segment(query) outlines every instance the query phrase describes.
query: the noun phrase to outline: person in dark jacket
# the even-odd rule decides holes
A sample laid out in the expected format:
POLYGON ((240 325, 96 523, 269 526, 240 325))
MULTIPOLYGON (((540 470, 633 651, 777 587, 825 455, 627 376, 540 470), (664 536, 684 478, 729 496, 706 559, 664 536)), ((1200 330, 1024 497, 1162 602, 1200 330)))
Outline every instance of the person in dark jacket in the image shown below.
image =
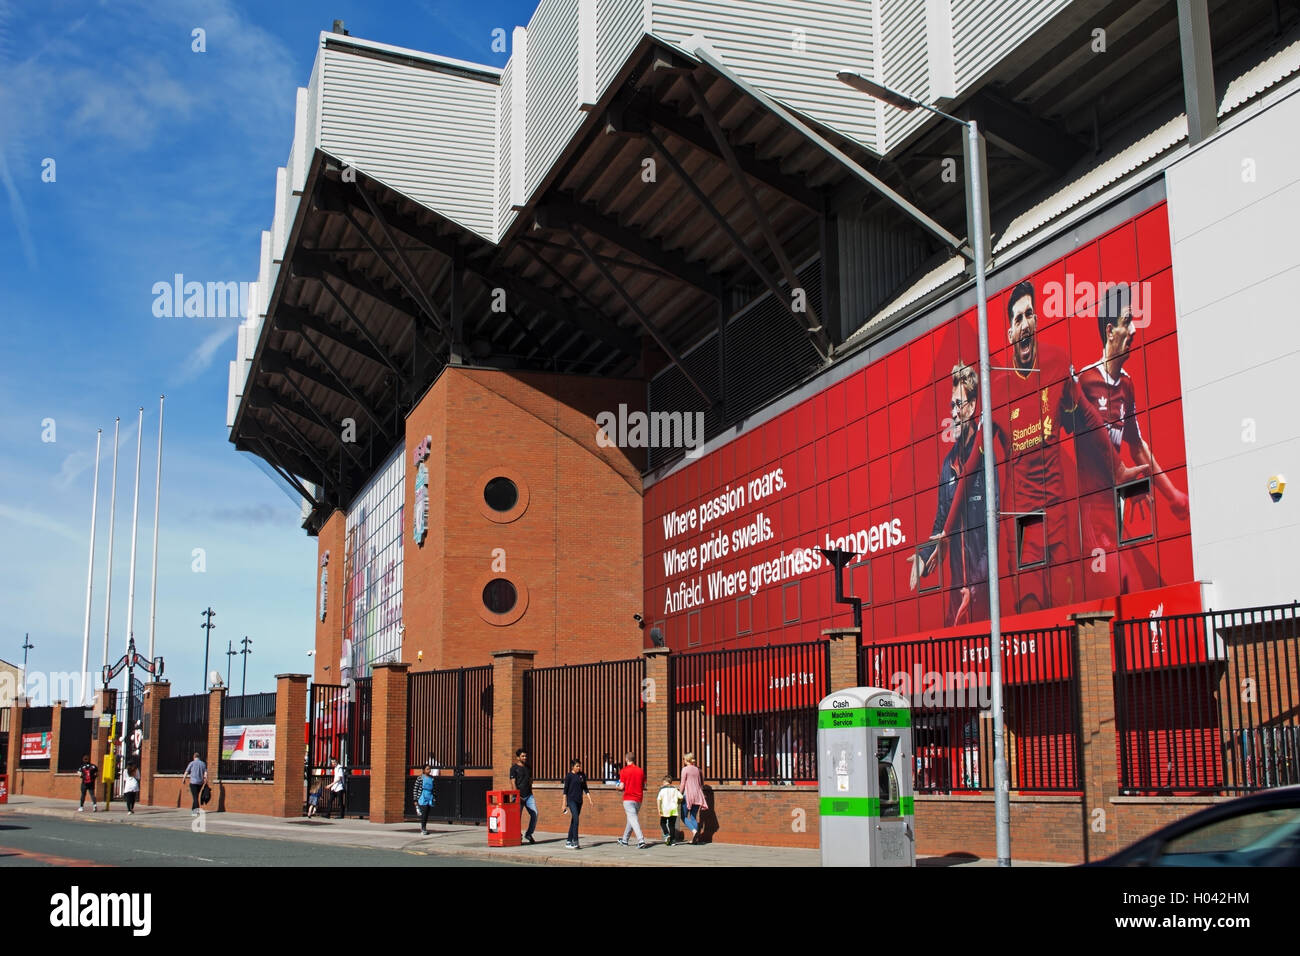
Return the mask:
MULTIPOLYGON (((988 618, 988 550, 985 508, 985 476, 981 467, 970 476, 970 492, 964 499, 953 531, 960 533, 960 547, 950 542, 945 545, 948 580, 941 583, 949 589, 949 607, 943 623, 947 626, 988 618)), ((910 586, 916 591, 920 579, 932 575, 937 570, 940 553, 939 544, 952 507, 962 465, 971 455, 978 431, 979 378, 977 369, 960 362, 952 370, 951 433, 952 447, 941 464, 938 491, 938 505, 930 541, 920 547, 909 559, 912 563, 910 586)))
POLYGON ((522 747, 515 751, 515 763, 510 770, 510 778, 519 794, 521 814, 526 810, 530 817, 529 824, 523 835, 523 840, 531 844, 536 842, 533 836, 537 824, 538 816, 536 802, 532 792, 532 775, 528 763, 528 754, 522 747))
POLYGON ((90 760, 89 755, 83 755, 82 763, 78 770, 79 777, 81 785, 80 790, 80 800, 78 812, 84 812, 84 802, 88 794, 92 802, 92 812, 97 812, 97 805, 95 793, 95 786, 98 775, 98 768, 90 760))
POLYGON ((566 842, 566 848, 580 849, 579 834, 579 820, 582 809, 584 794, 589 795, 588 782, 579 760, 575 758, 571 762, 571 767, 563 781, 563 792, 564 812, 569 814, 570 820, 566 842))

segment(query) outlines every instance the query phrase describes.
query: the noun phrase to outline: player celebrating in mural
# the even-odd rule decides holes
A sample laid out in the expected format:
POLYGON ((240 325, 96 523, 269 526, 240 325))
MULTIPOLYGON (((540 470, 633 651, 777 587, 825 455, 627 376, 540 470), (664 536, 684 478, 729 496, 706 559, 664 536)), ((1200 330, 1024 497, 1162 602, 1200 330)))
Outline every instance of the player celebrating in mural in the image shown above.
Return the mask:
MULTIPOLYGON (((923 545, 908 559, 911 563, 910 587, 916 591, 920 579, 934 573, 938 566, 941 538, 951 512, 963 462, 971 456, 977 431, 979 388, 978 371, 969 364, 959 363, 952 368, 951 424, 954 444, 941 464, 938 492, 939 498, 930 542, 923 545)), ((962 533, 962 546, 949 548, 947 556, 950 590, 949 607, 944 626, 988 618, 988 553, 985 527, 984 474, 981 470, 972 475, 970 489, 959 509, 954 533, 962 533)))
MULTIPOLYGON (((1122 283, 1109 291, 1098 307, 1098 328, 1103 346, 1101 359, 1078 374, 1079 386, 1088 403, 1105 423, 1107 436, 1117 456, 1127 448, 1133 462, 1148 469, 1155 487, 1166 498, 1175 517, 1185 519, 1188 514, 1188 496, 1178 489, 1160 467, 1140 430, 1134 385, 1124 366, 1131 356, 1136 335, 1131 286, 1122 283)), ((1094 496, 1085 504, 1082 516, 1086 546, 1090 549, 1099 548, 1106 552, 1115 552, 1123 536, 1116 524, 1116 510, 1109 499, 1099 500, 1094 496)), ((1153 568, 1145 561, 1122 562, 1119 583, 1123 591, 1145 589, 1159 584, 1153 568)), ((1148 496, 1135 500, 1133 508, 1150 507, 1148 496)))
MULTIPOLYGON (((1060 450, 1061 430, 1074 434, 1078 446, 1087 452, 1078 456, 1085 466, 1104 469, 1097 484, 1124 483, 1145 474, 1148 466, 1125 467, 1106 438, 1101 419, 1083 397, 1065 351, 1038 342, 1034 286, 1027 280, 1016 285, 1009 298, 1007 338, 1014 362, 993 394, 1009 393, 1010 401, 1004 421, 994 423, 995 439, 1009 462, 1010 476, 1006 489, 1016 515, 1043 514, 1043 533, 1017 535, 1014 569, 1033 568, 1062 562, 1070 558, 1069 529, 1062 509, 1051 507, 1065 501, 1067 486, 1060 450)), ((1035 611, 1049 605, 1044 577, 1020 577, 1017 612, 1035 611)), ((982 440, 977 439, 963 467, 954 498, 966 501, 972 493, 973 476, 982 472, 982 440)), ((1056 596, 1056 604, 1082 599, 1082 589, 1075 590, 1075 575, 1067 570, 1065 582, 1071 593, 1056 596)), ((940 544, 955 531, 964 508, 952 507, 947 518, 940 544)))

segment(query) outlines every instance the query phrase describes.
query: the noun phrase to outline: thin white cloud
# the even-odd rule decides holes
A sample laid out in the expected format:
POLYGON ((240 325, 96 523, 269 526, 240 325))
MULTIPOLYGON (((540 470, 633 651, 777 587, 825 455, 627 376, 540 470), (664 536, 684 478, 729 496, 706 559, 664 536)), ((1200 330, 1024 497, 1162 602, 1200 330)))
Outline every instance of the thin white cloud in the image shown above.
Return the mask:
POLYGON ((34 271, 37 267, 37 255, 31 235, 27 214, 24 203, 11 175, 3 143, 0 143, 0 179, 8 199, 14 226, 23 248, 29 267, 34 271))
POLYGON ((59 472, 54 481, 55 485, 61 489, 69 488, 78 477, 90 468, 93 458, 88 452, 78 451, 70 454, 64 458, 59 472))
POLYGON ((233 324, 225 324, 210 333, 190 354, 181 365, 173 384, 182 384, 192 381, 208 368, 220 347, 236 333, 238 326, 233 324))
MULTIPOLYGON (((0 520, 13 523, 37 530, 51 533, 75 542, 82 542, 84 537, 65 525, 38 512, 23 508, 13 508, 6 505, 0 505, 0 520)), ((13 537, 9 540, 18 540, 13 537)))

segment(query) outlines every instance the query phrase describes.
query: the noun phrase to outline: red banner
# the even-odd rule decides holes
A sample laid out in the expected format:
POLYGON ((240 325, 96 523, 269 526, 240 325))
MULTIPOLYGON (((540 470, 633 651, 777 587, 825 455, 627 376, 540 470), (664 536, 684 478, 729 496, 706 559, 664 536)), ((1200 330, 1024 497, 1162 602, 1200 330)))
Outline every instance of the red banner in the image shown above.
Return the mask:
POLYGON ((51 731, 35 733, 23 733, 21 743, 21 754, 20 759, 25 760, 51 759, 51 731))

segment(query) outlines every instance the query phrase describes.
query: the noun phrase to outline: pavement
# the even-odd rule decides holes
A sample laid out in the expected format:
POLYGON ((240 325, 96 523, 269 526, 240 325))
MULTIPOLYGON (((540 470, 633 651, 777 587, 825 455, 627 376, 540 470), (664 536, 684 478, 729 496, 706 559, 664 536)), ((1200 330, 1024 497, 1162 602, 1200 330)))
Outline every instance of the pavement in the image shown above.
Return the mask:
MULTIPOLYGON (((488 847, 486 827, 440 824, 430 826, 430 835, 421 837, 417 823, 380 824, 361 819, 279 818, 237 813, 204 813, 197 821, 187 809, 138 805, 133 816, 126 813, 124 804, 115 801, 108 810, 78 812, 76 801, 11 794, 7 804, 0 805, 0 821, 6 812, 80 820, 97 825, 190 830, 201 827, 203 832, 345 847, 378 849, 436 856, 443 855, 504 863, 577 866, 819 867, 820 850, 716 843, 667 847, 657 842, 645 850, 620 845, 614 836, 585 837, 580 851, 565 848, 565 833, 536 831, 536 844, 498 848, 488 847)), ((997 861, 965 855, 918 858, 919 867, 992 866, 997 861)), ((1018 866, 1056 866, 1016 860, 1018 866)))

